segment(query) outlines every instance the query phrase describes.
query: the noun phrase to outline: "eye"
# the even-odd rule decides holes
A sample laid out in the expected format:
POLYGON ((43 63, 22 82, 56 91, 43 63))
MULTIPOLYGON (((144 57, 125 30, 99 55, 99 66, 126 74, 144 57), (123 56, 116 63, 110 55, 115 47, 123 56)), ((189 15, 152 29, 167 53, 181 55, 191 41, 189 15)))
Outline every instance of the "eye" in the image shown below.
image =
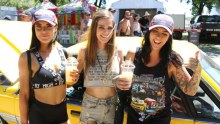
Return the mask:
POLYGON ((104 27, 100 26, 98 26, 98 28, 104 30, 104 27))
POLYGON ((167 33, 162 33, 163 36, 166 37, 170 34, 167 33))
POLYGON ((108 27, 108 30, 113 30, 113 27, 108 27))

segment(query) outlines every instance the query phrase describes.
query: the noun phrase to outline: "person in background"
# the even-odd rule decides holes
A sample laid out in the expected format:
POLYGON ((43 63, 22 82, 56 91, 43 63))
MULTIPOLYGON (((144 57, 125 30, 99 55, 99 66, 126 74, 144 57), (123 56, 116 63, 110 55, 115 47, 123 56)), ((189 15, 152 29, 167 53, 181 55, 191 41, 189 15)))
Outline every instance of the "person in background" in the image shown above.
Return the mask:
POLYGON ((81 20, 80 24, 80 28, 81 34, 78 39, 78 42, 81 42, 87 40, 87 34, 88 30, 91 25, 92 21, 91 17, 91 13, 88 11, 86 11, 85 14, 84 18, 81 20))
MULTIPOLYGON (((58 26, 57 19, 54 13, 50 10, 40 9, 34 13, 33 18, 32 32, 32 36, 30 48, 27 52, 24 52, 20 55, 18 63, 20 84, 19 98, 19 102, 20 116, 21 124, 59 124, 67 124, 68 118, 67 114, 66 101, 66 92, 65 75, 64 71, 65 67, 65 54, 63 50, 60 46, 56 44, 56 34, 58 26), (28 57, 30 55, 30 65, 28 62, 28 57), (28 54, 29 50, 30 54, 28 54)), ((77 73, 72 73, 77 75, 73 76, 73 81, 78 80, 78 76, 77 73)))
POLYGON ((26 10, 24 11, 23 11, 21 15, 22 21, 28 22, 32 21, 32 15, 30 11, 26 10))
POLYGON ((143 34, 141 30, 140 23, 139 24, 140 15, 138 14, 134 14, 133 17, 134 20, 132 26, 132 36, 139 36, 139 37, 143 36, 143 34))
POLYGON ((130 17, 130 11, 125 11, 124 17, 119 23, 118 29, 117 36, 131 36, 131 26, 130 19, 131 15, 130 17))
POLYGON ((115 9, 111 7, 111 8, 108 9, 108 11, 110 11, 113 15, 113 17, 116 11, 115 9))
POLYGON ((130 20, 130 24, 132 25, 134 21, 134 18, 133 17, 135 13, 135 10, 131 10, 130 12, 130 16, 131 16, 129 20, 130 20))
POLYGON ((87 12, 86 10, 84 18, 81 20, 80 25, 80 31, 85 32, 86 32, 88 28, 91 24, 92 20, 91 18, 91 14, 88 10, 87 12))
POLYGON ((148 30, 149 24, 150 20, 149 22, 150 13, 149 15, 148 11, 145 11, 145 13, 141 19, 140 18, 139 22, 141 26, 141 29, 144 35, 148 30))
POLYGON ((79 61, 78 70, 79 72, 83 71, 84 75, 84 87, 86 87, 83 98, 82 105, 82 110, 80 116, 80 122, 87 124, 102 124, 100 123, 109 124, 113 124, 114 120, 115 111, 115 107, 117 99, 117 95, 115 90, 115 86, 112 79, 119 74, 120 70, 120 64, 123 58, 122 53, 116 46, 115 41, 116 34, 115 23, 113 16, 108 10, 98 10, 94 16, 88 36, 88 42, 86 47, 80 49, 78 56, 78 63, 79 61))
POLYGON ((128 115, 127 120, 127 124, 170 124, 172 111, 171 106, 172 103, 171 98, 172 76, 175 80, 175 81, 181 90, 186 94, 192 96, 196 94, 199 84, 201 77, 201 69, 202 69, 199 59, 198 61, 199 50, 195 54, 195 58, 191 58, 187 67, 194 72, 191 77, 186 68, 183 64, 183 59, 179 54, 172 50, 172 33, 174 28, 174 24, 173 20, 170 16, 163 14, 156 14, 150 23, 149 30, 145 35, 143 42, 143 45, 135 50, 129 50, 126 56, 126 59, 131 59, 135 65, 134 74, 132 82, 125 78, 123 78, 119 75, 116 83, 118 88, 124 91, 131 91, 127 96, 129 98, 127 112, 128 115))

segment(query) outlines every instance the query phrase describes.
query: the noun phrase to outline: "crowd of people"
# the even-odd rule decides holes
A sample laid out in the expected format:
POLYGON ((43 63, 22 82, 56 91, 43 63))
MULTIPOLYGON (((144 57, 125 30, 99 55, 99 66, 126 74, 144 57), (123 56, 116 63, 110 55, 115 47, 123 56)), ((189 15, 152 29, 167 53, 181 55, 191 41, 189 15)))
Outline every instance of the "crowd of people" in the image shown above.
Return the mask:
POLYGON ((143 37, 146 32, 148 31, 150 19, 150 15, 147 10, 146 12, 145 10, 145 14, 141 17, 138 13, 135 13, 135 10, 126 10, 124 14, 124 18, 122 20, 121 19, 119 23, 117 36, 136 36, 143 37))
MULTIPOLYGON (((194 72, 191 77, 183 64, 183 60, 179 54, 172 50, 172 34, 174 27, 174 23, 171 17, 165 14, 158 14, 153 17, 151 21, 148 20, 150 14, 147 11, 143 17, 133 11, 125 11, 124 17, 119 23, 118 32, 114 16, 115 10, 111 8, 108 10, 98 10, 92 18, 90 27, 83 27, 82 30, 87 30, 88 34, 87 42, 86 46, 81 48, 77 56, 78 63, 78 67, 71 72, 72 81, 75 82, 79 80, 79 76, 83 71, 84 86, 86 89, 83 96, 82 105, 82 110, 80 114, 80 122, 84 124, 121 124, 123 120, 123 114, 125 107, 128 113, 127 124, 143 124, 147 123, 156 124, 169 124, 171 120, 171 81, 172 77, 176 80, 177 84, 184 93, 192 96, 196 93, 201 77, 201 66, 198 57, 199 52, 195 53, 195 57, 190 59, 189 68, 194 72), (140 36, 144 37, 142 46, 134 50, 133 48, 128 51, 124 61, 124 59, 121 48, 115 42, 116 35, 121 36, 140 36), (126 60, 132 61, 135 67, 132 81, 121 74, 121 65, 126 60), (145 101, 153 99, 159 104, 153 109, 147 106, 141 109, 134 106, 140 101, 145 101)), ((40 9, 32 15, 32 37, 30 49, 24 52, 20 55, 18 64, 19 66, 20 90, 19 98, 20 116, 22 124, 44 124, 42 123, 64 124, 69 123, 68 118, 66 104, 66 97, 65 66, 66 59, 74 49, 67 51, 56 43, 58 24, 56 16, 52 11, 40 9)), ((87 20, 81 22, 86 24, 89 21, 87 20)), ((90 16, 88 12, 86 16, 90 16)))

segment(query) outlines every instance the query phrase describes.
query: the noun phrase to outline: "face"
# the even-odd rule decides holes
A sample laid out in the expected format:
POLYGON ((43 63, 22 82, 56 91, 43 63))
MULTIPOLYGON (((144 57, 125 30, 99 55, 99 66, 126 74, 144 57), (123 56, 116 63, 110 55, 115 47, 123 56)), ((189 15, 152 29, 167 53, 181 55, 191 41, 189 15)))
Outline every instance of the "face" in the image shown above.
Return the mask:
POLYGON ((141 18, 138 16, 134 18, 136 19, 134 20, 138 20, 137 21, 141 18))
POLYGON ((163 47, 166 42, 167 42, 170 35, 168 31, 165 29, 161 27, 157 27, 157 28, 152 29, 150 33, 150 42, 152 49, 159 50, 163 47))
POLYGON ((27 22, 31 21, 31 16, 23 15, 22 16, 22 21, 26 21, 27 22))
POLYGON ((100 45, 104 45, 104 44, 108 43, 108 42, 111 38, 113 34, 114 30, 114 25, 112 19, 108 18, 106 19, 100 19, 97 24, 96 35, 98 40, 98 44, 100 45))
POLYGON ((54 26, 49 23, 45 21, 39 21, 35 23, 35 32, 38 39, 41 43, 50 43, 53 38, 55 33, 57 29, 57 26, 54 26))
POLYGON ((130 16, 130 12, 125 12, 125 16, 123 16, 127 19, 130 19, 131 15, 130 16))

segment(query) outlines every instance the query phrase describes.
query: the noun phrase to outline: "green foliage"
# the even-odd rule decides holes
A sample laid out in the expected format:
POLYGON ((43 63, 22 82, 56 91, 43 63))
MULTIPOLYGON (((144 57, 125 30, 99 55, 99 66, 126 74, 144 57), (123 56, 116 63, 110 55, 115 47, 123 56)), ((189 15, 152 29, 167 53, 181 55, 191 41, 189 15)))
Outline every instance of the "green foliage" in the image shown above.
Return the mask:
MULTIPOLYGON (((0 5, 3 6, 12 6, 17 8, 17 10, 24 10, 35 6, 43 1, 44 0, 0 0, 0 5)), ((70 2, 70 0, 51 0, 49 1, 53 3, 57 6, 60 6, 66 4, 70 2)))
POLYGON ((180 2, 186 2, 188 4, 192 4, 191 13, 193 16, 193 18, 198 15, 201 15, 203 12, 204 7, 208 7, 207 8, 209 12, 210 13, 213 7, 217 5, 219 2, 219 7, 220 5, 219 0, 180 0, 180 2))

